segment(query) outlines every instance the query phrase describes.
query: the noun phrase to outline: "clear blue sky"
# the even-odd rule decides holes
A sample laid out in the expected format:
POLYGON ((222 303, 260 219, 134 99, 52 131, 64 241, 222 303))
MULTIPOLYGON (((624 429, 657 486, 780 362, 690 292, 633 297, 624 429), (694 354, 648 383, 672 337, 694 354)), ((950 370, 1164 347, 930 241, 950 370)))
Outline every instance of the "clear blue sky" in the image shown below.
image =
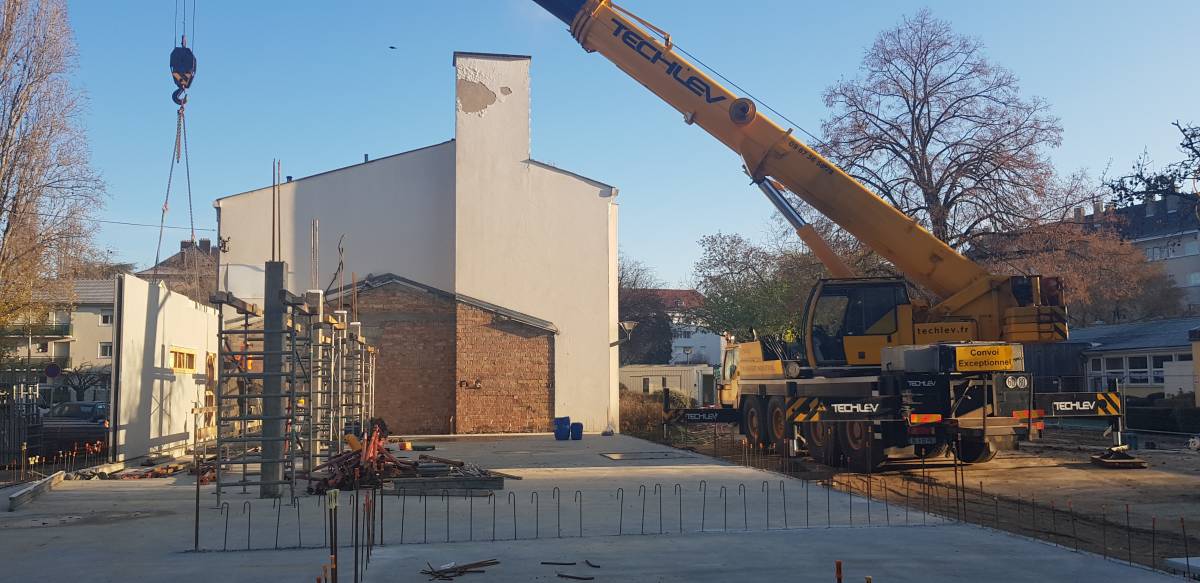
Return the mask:
MULTIPOLYGON (((269 184, 271 158, 282 158, 284 174, 302 176, 433 143, 453 137, 451 53, 456 50, 532 54, 534 157, 619 187, 621 249, 652 266, 669 285, 688 282, 701 235, 723 230, 756 237, 770 225, 771 207, 740 173, 739 159, 597 55, 584 54, 559 22, 528 0, 253 1, 199 0, 194 47, 200 64, 188 110, 194 200, 197 226, 216 227, 212 199, 269 184)), ((853 2, 626 0, 623 5, 672 33, 676 42, 814 133, 826 113, 819 96, 834 80, 855 75, 862 53, 879 31, 926 5, 961 32, 982 38, 993 61, 1016 72, 1026 94, 1046 97, 1065 128, 1065 141, 1053 156, 1061 171, 1125 169, 1144 148, 1161 162, 1177 156, 1174 119, 1200 123, 1200 81, 1188 44, 1200 19, 1200 2, 1185 0, 1134 3, 1111 1, 853 2)), ((80 57, 77 83, 89 96, 85 118, 95 165, 107 181, 110 196, 103 218, 158 224, 176 117, 167 63, 174 35, 172 2, 69 1, 80 57)), ((103 225, 99 239, 118 258, 147 266, 154 258, 157 229, 103 225)), ((185 191, 174 192, 168 224, 187 225, 185 191)), ((164 251, 170 253, 187 231, 168 231, 164 251)))

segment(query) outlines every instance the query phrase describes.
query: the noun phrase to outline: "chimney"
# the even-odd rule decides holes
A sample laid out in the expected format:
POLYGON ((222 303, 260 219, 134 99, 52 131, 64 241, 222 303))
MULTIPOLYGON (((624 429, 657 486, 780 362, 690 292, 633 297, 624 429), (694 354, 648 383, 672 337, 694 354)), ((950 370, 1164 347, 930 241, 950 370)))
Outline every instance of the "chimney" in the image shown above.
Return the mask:
POLYGON ((478 158, 480 163, 495 164, 499 162, 526 162, 530 157, 530 58, 525 56, 455 52, 453 61, 456 77, 455 135, 458 160, 478 158))
POLYGON ((211 254, 211 240, 207 238, 201 238, 198 242, 199 248, 202 253, 207 254, 211 254))
POLYGON ((193 242, 190 240, 182 240, 180 244, 180 251, 183 252, 193 247, 193 242))
POLYGON ((365 153, 363 155, 363 161, 364 163, 369 162, 369 155, 365 153))
POLYGON ((1152 196, 1144 202, 1145 217, 1151 217, 1155 216, 1156 212, 1156 202, 1152 196))
POLYGON ((286 182, 292 182, 293 178, 291 175, 287 175, 286 178, 286 182))
POLYGON ((1074 207, 1073 212, 1074 221, 1078 224, 1080 224, 1083 222, 1084 212, 1082 207, 1074 207))
POLYGON ((1099 201, 1093 201, 1093 214, 1097 219, 1103 212, 1103 202, 1099 201))

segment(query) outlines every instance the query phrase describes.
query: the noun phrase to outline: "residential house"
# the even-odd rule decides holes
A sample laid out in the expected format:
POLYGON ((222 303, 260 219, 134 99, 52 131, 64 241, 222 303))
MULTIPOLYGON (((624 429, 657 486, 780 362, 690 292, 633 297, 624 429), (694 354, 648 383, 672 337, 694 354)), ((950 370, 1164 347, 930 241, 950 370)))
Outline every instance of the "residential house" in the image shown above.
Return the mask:
POLYGON ((43 401, 80 400, 75 392, 61 390, 54 393, 54 387, 64 387, 86 373, 87 381, 82 400, 106 400, 111 381, 111 369, 114 352, 113 337, 115 282, 111 280, 75 280, 71 297, 61 298, 63 307, 49 311, 44 321, 31 324, 16 323, 0 329, 7 351, 0 363, 0 384, 42 384, 43 401))
POLYGON ((719 365, 722 357, 723 338, 719 334, 706 330, 696 320, 695 311, 704 304, 704 296, 693 289, 649 289, 641 291, 652 293, 662 301, 671 320, 672 336, 672 345, 671 364, 698 364, 719 365))
POLYGON ((1195 391, 1193 367, 1193 347, 1189 337, 1189 332, 1200 327, 1200 316, 1075 328, 1071 331, 1072 341, 1089 345, 1082 352, 1089 390, 1119 388, 1133 396, 1144 396, 1155 393, 1174 395, 1195 391))
POLYGON ((156 265, 136 273, 137 277, 147 281, 160 280, 171 290, 185 295, 201 303, 207 303, 212 293, 217 291, 216 278, 217 273, 218 247, 213 245, 209 238, 202 238, 196 241, 190 239, 181 241, 179 251, 162 260, 156 265))
POLYGON ((1147 259, 1162 266, 1165 272, 1184 293, 1185 307, 1191 310, 1200 308, 1200 217, 1197 213, 1198 205, 1194 199, 1168 196, 1164 198, 1120 208, 1095 206, 1091 214, 1084 214, 1084 208, 1075 208, 1074 215, 1076 222, 1090 223, 1103 213, 1113 213, 1119 219, 1118 224, 1123 237, 1144 252, 1147 259))

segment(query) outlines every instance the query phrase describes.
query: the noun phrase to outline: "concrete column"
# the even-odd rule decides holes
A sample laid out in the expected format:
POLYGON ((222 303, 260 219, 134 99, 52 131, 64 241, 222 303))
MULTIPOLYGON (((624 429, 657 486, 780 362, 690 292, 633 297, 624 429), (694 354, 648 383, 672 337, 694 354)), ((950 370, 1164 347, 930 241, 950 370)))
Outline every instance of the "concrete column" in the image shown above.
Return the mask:
POLYGON ((281 297, 286 274, 286 262, 268 261, 265 266, 263 337, 263 396, 262 453, 260 498, 275 498, 280 496, 281 488, 279 483, 266 483, 283 481, 283 465, 279 460, 283 457, 285 422, 280 418, 285 412, 282 367, 283 333, 286 322, 286 311, 281 297))

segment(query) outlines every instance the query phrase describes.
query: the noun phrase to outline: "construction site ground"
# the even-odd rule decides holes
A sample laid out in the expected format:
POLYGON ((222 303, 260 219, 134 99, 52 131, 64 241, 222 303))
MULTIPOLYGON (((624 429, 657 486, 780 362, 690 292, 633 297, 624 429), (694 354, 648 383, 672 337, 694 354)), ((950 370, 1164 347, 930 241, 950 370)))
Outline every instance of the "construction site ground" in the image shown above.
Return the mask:
MULTIPOLYGON (((587 436, 581 441, 558 442, 549 436, 430 438, 438 455, 463 460, 524 477, 508 481, 495 498, 433 495, 381 498, 382 514, 369 564, 360 559, 367 581, 426 581, 421 569, 488 559, 500 560, 483 575, 466 576, 481 581, 560 580, 558 574, 595 577, 594 581, 727 581, 732 577, 766 580, 832 580, 834 560, 844 560, 848 582, 870 575, 877 581, 951 580, 1012 581, 1078 580, 1169 581, 1169 576, 1085 552, 902 506, 896 496, 867 498, 774 472, 751 468, 627 436, 587 436), (542 562, 576 562, 572 565, 546 565, 542 562)), ((171 581, 175 582, 315 580, 328 558, 320 497, 301 495, 298 508, 231 491, 224 496, 225 510, 218 508, 211 485, 201 491, 199 552, 193 552, 194 480, 183 474, 163 479, 65 482, 27 507, 0 516, 5 580, 171 581)), ((351 496, 343 492, 339 506, 339 579, 351 582, 354 558, 351 496)), ((1021 473, 1021 462, 1007 456, 999 462, 1021 473)))

